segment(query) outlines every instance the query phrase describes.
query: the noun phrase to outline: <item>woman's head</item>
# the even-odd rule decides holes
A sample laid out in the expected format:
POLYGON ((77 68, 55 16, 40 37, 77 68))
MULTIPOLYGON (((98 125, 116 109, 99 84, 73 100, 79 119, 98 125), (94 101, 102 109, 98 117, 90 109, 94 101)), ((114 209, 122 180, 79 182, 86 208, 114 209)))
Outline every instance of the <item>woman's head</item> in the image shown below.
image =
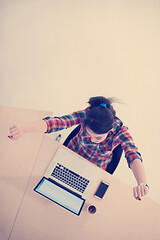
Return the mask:
POLYGON ((116 115, 115 111, 112 106, 113 99, 106 98, 101 96, 97 96, 99 97, 94 97, 90 98, 88 104, 89 102, 90 106, 87 112, 87 116, 85 120, 84 121, 84 125, 89 129, 95 133, 98 134, 104 134, 108 132, 112 127, 113 121, 114 123, 115 113, 116 115))

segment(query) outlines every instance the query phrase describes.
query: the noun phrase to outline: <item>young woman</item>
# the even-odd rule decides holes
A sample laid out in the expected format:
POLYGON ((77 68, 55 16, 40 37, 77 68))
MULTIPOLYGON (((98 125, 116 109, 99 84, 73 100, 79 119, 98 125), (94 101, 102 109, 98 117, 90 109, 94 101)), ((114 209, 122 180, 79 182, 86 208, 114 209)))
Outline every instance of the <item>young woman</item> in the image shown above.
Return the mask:
POLYGON ((139 200, 148 193, 149 189, 146 179, 145 172, 142 159, 140 154, 129 132, 127 127, 123 125, 122 121, 117 117, 115 111, 112 106, 112 99, 108 99, 100 96, 101 97, 93 97, 89 99, 89 107, 83 110, 77 111, 71 114, 60 117, 47 117, 39 121, 34 122, 24 126, 20 126, 14 125, 10 127, 10 134, 9 138, 12 140, 16 140, 21 137, 23 133, 32 132, 40 132, 49 133, 61 130, 70 127, 74 125, 81 124, 80 130, 74 138, 70 140, 67 146, 69 148, 88 160, 105 170, 112 159, 113 150, 120 144, 123 148, 128 165, 132 170, 137 182, 137 186, 133 187, 133 194, 136 199, 139 200))

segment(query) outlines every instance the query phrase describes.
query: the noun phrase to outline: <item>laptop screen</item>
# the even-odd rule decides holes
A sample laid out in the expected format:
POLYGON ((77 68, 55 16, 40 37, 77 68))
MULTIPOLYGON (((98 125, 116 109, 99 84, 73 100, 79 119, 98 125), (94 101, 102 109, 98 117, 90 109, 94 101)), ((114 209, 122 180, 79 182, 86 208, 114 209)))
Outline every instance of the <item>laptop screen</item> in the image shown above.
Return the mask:
POLYGON ((42 179, 35 188, 34 191, 35 191, 39 193, 45 197, 49 199, 63 207, 76 214, 77 215, 79 215, 84 204, 85 200, 75 194, 69 190, 66 189, 60 185, 53 181, 51 181, 48 179, 44 177, 42 179))

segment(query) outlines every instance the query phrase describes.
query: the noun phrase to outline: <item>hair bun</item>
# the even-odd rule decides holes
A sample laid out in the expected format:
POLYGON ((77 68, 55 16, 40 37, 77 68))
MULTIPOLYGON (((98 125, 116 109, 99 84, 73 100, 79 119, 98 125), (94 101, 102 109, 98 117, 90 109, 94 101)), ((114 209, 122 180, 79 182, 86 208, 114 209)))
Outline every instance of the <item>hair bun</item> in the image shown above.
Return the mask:
POLYGON ((112 106, 112 104, 114 101, 115 103, 114 98, 106 98, 102 96, 97 96, 95 97, 91 97, 88 102, 90 105, 90 109, 97 107, 101 107, 103 106, 105 108, 109 108, 107 109, 111 110, 112 113, 115 117, 116 113, 112 106))

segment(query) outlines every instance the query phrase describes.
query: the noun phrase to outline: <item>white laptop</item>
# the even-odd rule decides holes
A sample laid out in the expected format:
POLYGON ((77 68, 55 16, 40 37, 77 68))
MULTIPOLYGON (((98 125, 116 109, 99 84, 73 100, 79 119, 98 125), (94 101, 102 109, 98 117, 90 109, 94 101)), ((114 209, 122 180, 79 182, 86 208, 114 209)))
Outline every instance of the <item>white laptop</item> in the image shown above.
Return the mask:
POLYGON ((81 211, 85 201, 92 190, 98 179, 101 173, 101 169, 92 163, 84 159, 80 156, 67 148, 63 146, 59 147, 47 169, 44 174, 44 176, 35 188, 34 190, 44 196, 60 205, 69 210, 77 215, 79 215, 81 211))

